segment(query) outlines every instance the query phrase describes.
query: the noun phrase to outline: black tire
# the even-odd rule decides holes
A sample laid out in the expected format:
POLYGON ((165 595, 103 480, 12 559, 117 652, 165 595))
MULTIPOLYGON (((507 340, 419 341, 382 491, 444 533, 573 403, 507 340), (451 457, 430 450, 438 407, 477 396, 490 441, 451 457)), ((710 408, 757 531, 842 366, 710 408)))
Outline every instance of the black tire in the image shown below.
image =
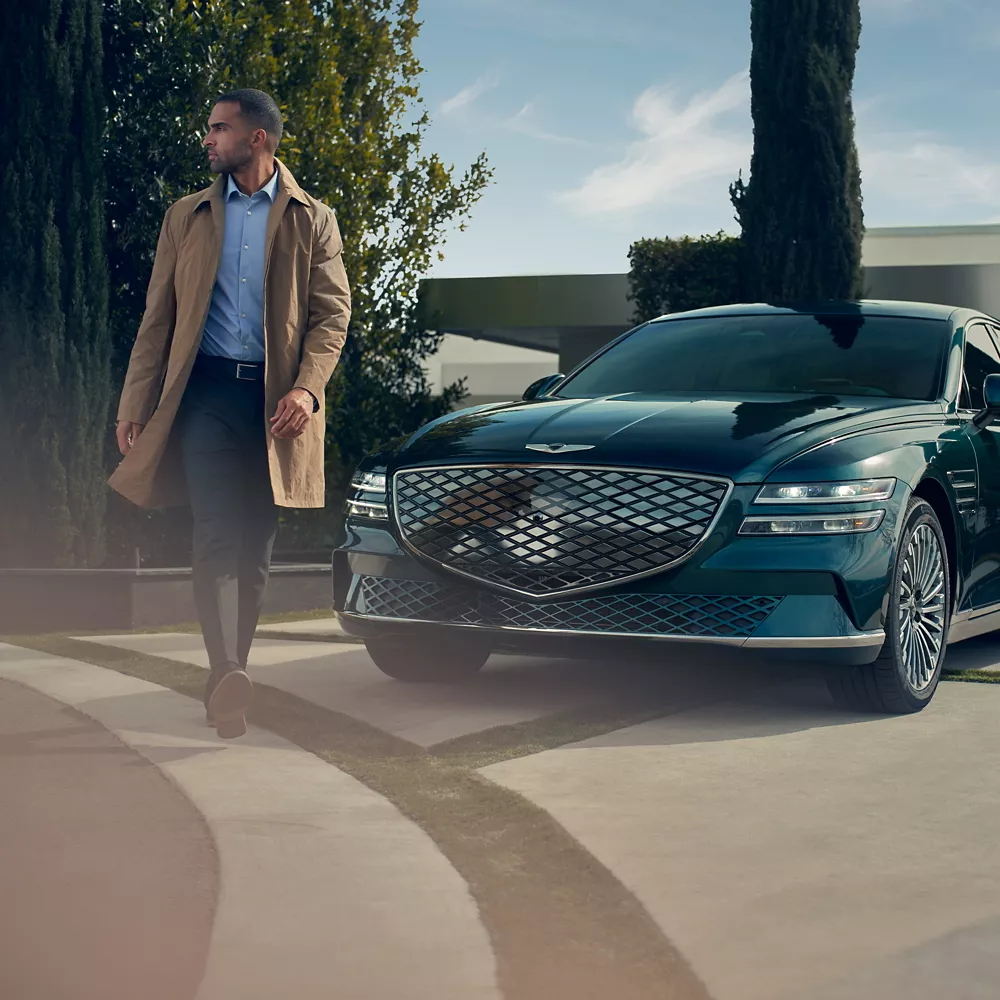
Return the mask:
MULTIPOLYGON (((860 667, 837 670, 828 674, 828 688, 838 706, 848 709, 888 714, 909 714, 921 711, 932 699, 939 683, 947 646, 952 597, 946 540, 938 518, 932 506, 915 497, 908 506, 890 584, 885 643, 877 661, 860 667), (912 544, 928 544, 935 538, 943 570, 942 609, 925 619, 917 615, 912 620, 925 621, 928 627, 920 636, 938 631, 940 614, 940 644, 935 656, 931 646, 917 636, 918 629, 911 624, 910 629, 914 636, 907 647, 901 635, 901 626, 904 622, 901 604, 908 557, 912 544), (914 682, 914 670, 919 672, 918 682, 914 682), (919 645, 921 652, 913 653, 919 645)), ((937 596, 927 597, 928 603, 937 604, 937 596)))
POLYGON ((366 649, 378 668, 387 675, 397 680, 410 683, 454 683, 470 679, 478 674, 490 656, 490 649, 471 642, 436 641, 432 643, 394 639, 365 639, 366 649))

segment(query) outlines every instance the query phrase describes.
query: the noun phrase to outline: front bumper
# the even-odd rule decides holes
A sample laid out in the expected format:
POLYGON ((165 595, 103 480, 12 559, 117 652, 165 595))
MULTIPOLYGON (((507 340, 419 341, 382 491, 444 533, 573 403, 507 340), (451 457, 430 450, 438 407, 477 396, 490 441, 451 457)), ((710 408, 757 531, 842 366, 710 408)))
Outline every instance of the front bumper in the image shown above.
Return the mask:
POLYGON ((395 636, 433 642, 437 636, 462 634, 497 651, 574 657, 675 644, 679 646, 712 645, 767 651, 769 656, 848 665, 868 663, 877 657, 886 638, 880 622, 858 627, 839 574, 828 571, 838 544, 856 561, 857 540, 814 539, 812 559, 824 569, 759 568, 775 564, 767 549, 780 550, 785 556, 805 539, 736 539, 727 547, 708 544, 696 563, 656 577, 567 600, 518 599, 459 579, 424 564, 402 549, 388 527, 351 525, 345 546, 334 554, 334 605, 346 632, 362 639, 395 636), (762 557, 752 568, 731 569, 736 549, 762 557), (728 565, 722 571, 712 566, 721 559, 728 565))

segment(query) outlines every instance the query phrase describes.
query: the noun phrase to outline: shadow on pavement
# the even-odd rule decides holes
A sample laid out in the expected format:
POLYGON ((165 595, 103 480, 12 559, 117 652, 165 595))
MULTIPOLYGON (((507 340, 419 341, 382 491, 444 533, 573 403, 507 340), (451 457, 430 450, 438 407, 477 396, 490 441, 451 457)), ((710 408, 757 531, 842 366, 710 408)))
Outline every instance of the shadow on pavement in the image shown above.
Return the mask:
POLYGON ((945 670, 952 671, 993 669, 1000 670, 1000 635, 992 633, 961 642, 949 647, 945 663, 945 670))

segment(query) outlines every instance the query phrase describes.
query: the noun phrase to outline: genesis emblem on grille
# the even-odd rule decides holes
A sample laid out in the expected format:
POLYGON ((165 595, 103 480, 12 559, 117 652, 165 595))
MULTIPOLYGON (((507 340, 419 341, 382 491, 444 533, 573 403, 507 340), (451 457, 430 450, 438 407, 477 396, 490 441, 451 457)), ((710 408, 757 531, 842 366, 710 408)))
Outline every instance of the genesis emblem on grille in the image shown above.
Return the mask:
POLYGON ((394 508, 403 540, 413 552, 455 573, 522 596, 548 597, 596 590, 667 569, 688 557, 705 538, 720 515, 732 485, 724 479, 650 471, 541 465, 537 466, 469 466, 402 470, 394 477, 394 508))
POLYGON ((566 444, 554 443, 552 444, 529 444, 525 445, 526 449, 543 453, 552 454, 560 454, 589 451, 594 449, 597 445, 581 444, 572 445, 566 444))

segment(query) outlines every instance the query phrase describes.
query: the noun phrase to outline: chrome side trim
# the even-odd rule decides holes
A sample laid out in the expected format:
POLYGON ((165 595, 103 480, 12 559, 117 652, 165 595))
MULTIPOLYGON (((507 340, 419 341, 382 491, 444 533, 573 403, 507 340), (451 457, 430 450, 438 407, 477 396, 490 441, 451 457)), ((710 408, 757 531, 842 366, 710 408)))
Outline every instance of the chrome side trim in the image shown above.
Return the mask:
POLYGON ((974 608, 966 611, 954 613, 951 620, 953 624, 1000 612, 1000 601, 996 603, 978 608, 974 608))
POLYGON ((948 645, 991 632, 1000 628, 1000 603, 983 608, 959 613, 954 615, 951 622, 948 639, 948 645))
POLYGON ((689 473, 653 468, 642 468, 596 465, 562 465, 551 463, 498 462, 494 463, 474 463, 467 465, 415 466, 395 470, 392 479, 392 522, 405 549, 419 561, 497 591, 535 600, 594 593, 666 572, 687 561, 705 544, 723 516, 735 489, 734 481, 725 477, 689 473), (429 557, 411 544, 398 518, 398 477, 409 472, 439 472, 473 468, 547 469, 568 472, 612 472, 654 475, 716 483, 726 486, 726 492, 720 500, 715 515, 695 545, 676 560, 645 572, 622 577, 600 584, 549 592, 543 594, 527 591, 486 580, 429 557))
POLYGON ((569 636, 650 639, 682 643, 695 643, 736 647, 791 649, 863 648, 881 646, 885 640, 885 632, 881 631, 844 636, 812 637, 736 638, 628 632, 586 631, 544 628, 528 628, 509 626, 485 626, 473 624, 432 622, 427 620, 391 618, 350 612, 341 612, 339 616, 361 622, 372 621, 400 624, 414 624, 433 625, 438 627, 484 631, 569 636))

